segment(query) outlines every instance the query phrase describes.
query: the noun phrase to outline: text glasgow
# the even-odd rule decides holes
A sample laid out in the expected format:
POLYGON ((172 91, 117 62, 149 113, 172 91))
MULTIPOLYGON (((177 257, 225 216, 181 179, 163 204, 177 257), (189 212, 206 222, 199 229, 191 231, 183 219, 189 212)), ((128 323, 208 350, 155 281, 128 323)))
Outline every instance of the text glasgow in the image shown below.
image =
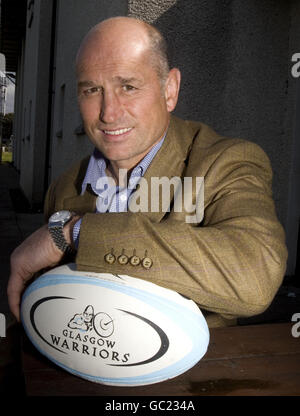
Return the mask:
POLYGON ((107 359, 112 361, 125 363, 128 361, 130 354, 128 353, 122 353, 112 350, 115 346, 115 341, 105 340, 91 336, 87 335, 75 334, 67 329, 62 330, 62 337, 50 333, 52 344, 63 349, 76 352, 94 357, 99 357, 102 359, 107 359))

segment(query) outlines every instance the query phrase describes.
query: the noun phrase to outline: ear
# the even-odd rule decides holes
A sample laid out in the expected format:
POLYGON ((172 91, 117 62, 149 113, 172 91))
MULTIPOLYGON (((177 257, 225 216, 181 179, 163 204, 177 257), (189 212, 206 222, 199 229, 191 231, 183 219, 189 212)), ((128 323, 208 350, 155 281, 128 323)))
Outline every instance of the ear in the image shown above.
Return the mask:
POLYGON ((181 74, 179 70, 180 69, 174 68, 172 69, 171 69, 168 75, 167 79, 165 83, 165 97, 166 101, 167 109, 168 112, 172 112, 175 108, 178 100, 179 90, 180 88, 181 74))

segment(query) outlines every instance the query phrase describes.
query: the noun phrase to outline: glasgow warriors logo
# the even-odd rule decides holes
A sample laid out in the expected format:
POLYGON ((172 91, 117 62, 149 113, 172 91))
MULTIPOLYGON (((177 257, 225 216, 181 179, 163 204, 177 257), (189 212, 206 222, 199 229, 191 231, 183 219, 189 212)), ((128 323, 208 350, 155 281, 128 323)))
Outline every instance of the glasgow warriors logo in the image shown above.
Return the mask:
POLYGON ((114 330, 114 325, 113 320, 108 314, 104 312, 100 312, 95 315, 94 312, 94 308, 92 305, 88 305, 82 313, 75 314, 69 322, 67 326, 72 329, 78 329, 79 331, 86 332, 91 331, 93 328, 100 337, 105 338, 109 337, 113 334, 114 330))
MULTIPOLYGON (((153 362, 165 355, 169 347, 169 340, 166 334, 157 324, 145 317, 130 311, 119 309, 114 309, 110 311, 95 311, 94 305, 84 305, 81 312, 77 307, 74 312, 65 318, 65 325, 63 322, 55 328, 38 327, 38 315, 42 311, 43 305, 48 305, 49 302, 54 302, 53 310, 55 310, 55 302, 71 302, 75 300, 74 298, 59 296, 45 297, 37 301, 31 306, 30 313, 30 319, 32 327, 39 338, 49 346, 63 354, 78 354, 83 355, 87 358, 104 360, 105 364, 111 366, 127 367, 143 365, 153 362), (130 323, 130 328, 134 327, 138 325, 155 334, 158 341, 156 351, 152 350, 151 356, 146 357, 143 353, 143 359, 134 357, 135 354, 131 351, 130 342, 131 340, 130 329, 124 328, 124 315, 130 323), (117 333, 122 324, 122 340, 117 333)), ((139 339, 133 341, 138 344, 139 339)))

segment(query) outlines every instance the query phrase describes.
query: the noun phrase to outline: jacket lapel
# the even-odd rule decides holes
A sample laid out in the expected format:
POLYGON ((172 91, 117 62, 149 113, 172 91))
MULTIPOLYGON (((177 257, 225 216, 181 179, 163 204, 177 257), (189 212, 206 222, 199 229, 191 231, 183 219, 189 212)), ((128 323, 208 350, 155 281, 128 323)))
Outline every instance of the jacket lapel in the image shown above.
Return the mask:
MULTIPOLYGON (((166 137, 162 146, 151 163, 143 177, 147 184, 143 189, 138 189, 141 198, 147 201, 148 212, 143 212, 152 222, 159 222, 163 218, 166 212, 162 209, 161 198, 162 195, 160 193, 160 202, 158 212, 152 212, 151 207, 151 201, 158 198, 157 192, 157 188, 153 187, 153 191, 155 194, 151 195, 151 182, 153 185, 153 178, 166 178, 169 180, 174 177, 182 178, 185 167, 185 161, 189 152, 193 137, 191 130, 186 126, 184 121, 172 116, 166 137)), ((174 193, 173 186, 170 187, 170 201, 172 201, 174 193)), ((129 208, 133 205, 130 203, 129 208)))
POLYGON ((97 197, 92 190, 91 191, 90 185, 88 185, 83 195, 78 195, 74 197, 66 198, 63 203, 63 209, 64 209, 76 212, 80 215, 82 215, 88 212, 95 212, 96 208, 96 197, 97 197))

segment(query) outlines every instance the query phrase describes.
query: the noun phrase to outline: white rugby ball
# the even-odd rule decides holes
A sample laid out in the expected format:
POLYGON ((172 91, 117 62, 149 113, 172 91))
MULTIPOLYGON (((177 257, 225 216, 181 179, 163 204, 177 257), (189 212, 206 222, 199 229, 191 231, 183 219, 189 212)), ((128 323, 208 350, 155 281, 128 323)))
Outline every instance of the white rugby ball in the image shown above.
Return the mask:
POLYGON ((51 270, 34 281, 26 290, 22 298, 21 311, 21 319, 27 335, 36 348, 50 360, 72 374, 97 383, 119 386, 136 386, 156 383, 178 376, 196 364, 206 353, 209 341, 209 332, 207 324, 200 310, 194 302, 173 291, 143 280, 125 275, 115 275, 107 273, 77 272, 75 264, 68 264, 51 270))

